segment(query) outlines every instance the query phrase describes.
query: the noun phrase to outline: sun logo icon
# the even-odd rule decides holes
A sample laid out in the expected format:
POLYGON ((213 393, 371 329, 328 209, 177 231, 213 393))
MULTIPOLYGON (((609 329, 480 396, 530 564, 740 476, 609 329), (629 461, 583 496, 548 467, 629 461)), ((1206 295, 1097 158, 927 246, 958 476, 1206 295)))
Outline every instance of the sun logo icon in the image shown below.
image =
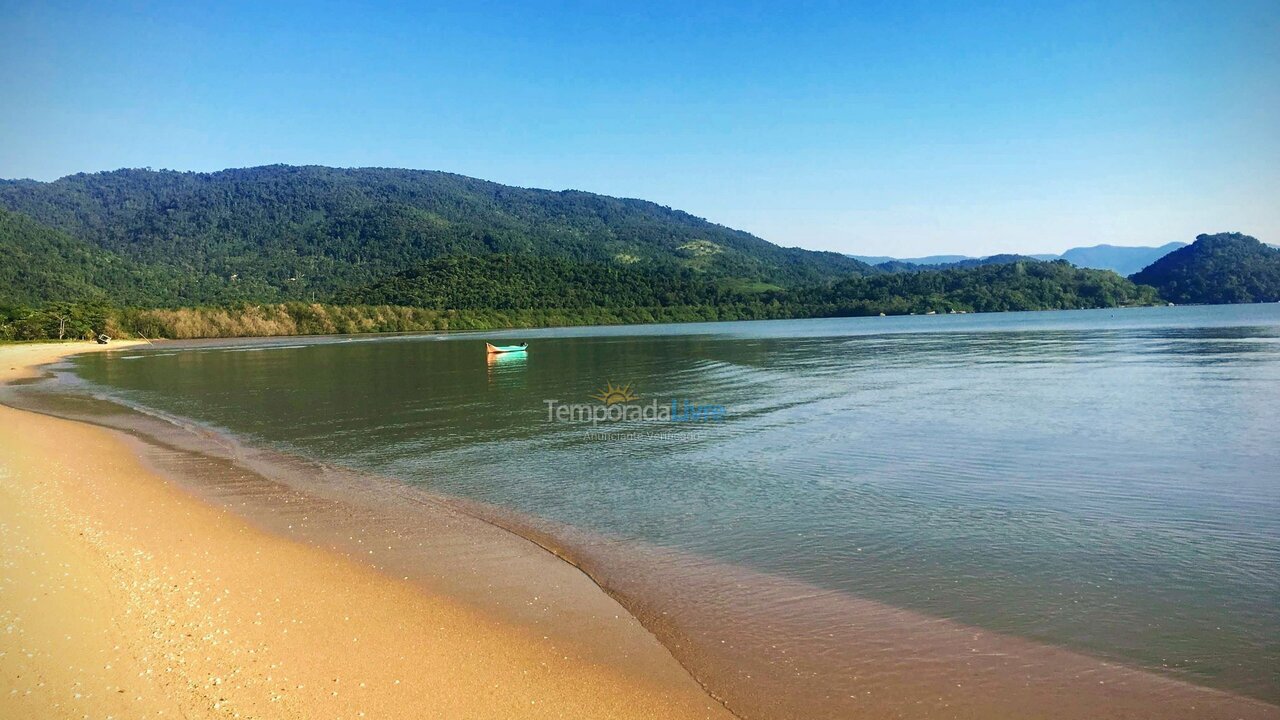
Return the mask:
POLYGON ((634 393, 631 384, 619 386, 614 386, 611 381, 607 381, 606 387, 602 389, 596 394, 590 397, 598 400, 607 406, 635 401, 640 397, 634 393))

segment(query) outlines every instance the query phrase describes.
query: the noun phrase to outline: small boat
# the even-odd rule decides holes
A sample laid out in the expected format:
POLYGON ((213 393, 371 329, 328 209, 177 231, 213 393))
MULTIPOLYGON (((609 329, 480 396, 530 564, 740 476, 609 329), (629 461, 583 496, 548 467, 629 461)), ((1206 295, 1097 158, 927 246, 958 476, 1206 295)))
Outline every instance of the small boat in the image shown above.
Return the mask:
POLYGON ((486 342, 487 354, 494 354, 520 352, 527 350, 528 344, 524 343, 512 346, 496 346, 486 342))

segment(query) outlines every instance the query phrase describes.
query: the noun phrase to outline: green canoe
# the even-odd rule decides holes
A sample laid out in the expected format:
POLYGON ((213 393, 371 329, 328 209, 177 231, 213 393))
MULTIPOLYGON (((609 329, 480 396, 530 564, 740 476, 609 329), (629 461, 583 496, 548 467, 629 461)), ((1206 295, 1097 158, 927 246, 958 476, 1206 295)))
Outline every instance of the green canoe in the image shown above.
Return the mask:
POLYGON ((486 344, 487 352, 490 354, 521 352, 527 350, 528 344, 524 343, 520 345, 508 346, 497 346, 487 343, 486 344))

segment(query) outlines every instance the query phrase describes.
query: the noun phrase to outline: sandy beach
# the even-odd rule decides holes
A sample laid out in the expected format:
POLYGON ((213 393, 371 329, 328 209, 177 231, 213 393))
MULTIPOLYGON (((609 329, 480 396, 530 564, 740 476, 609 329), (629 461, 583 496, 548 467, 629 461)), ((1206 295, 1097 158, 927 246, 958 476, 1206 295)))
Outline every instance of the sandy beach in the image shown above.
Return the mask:
MULTIPOLYGON (((545 567, 520 575, 521 591, 539 598, 538 576, 551 597, 577 599, 556 604, 562 622, 534 626, 479 612, 473 606, 430 592, 344 555, 277 535, 197 498, 142 462, 124 436, 104 429, 0 406, 0 717, 81 718, 169 717, 486 718, 729 718, 733 716, 704 692, 655 639, 584 576, 547 554, 545 567), (570 622, 580 630, 563 638, 552 633, 570 622)), ((99 346, 60 344, 0 346, 0 383, 35 374, 35 367, 72 352, 100 350, 99 346)))

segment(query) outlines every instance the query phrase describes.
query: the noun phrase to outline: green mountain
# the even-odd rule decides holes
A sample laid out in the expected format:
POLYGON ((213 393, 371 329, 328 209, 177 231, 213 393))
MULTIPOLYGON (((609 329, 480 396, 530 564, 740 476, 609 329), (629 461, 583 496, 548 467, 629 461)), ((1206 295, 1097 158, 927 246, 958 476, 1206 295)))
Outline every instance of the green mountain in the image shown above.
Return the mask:
POLYGON ((1199 303, 1212 304, 1280 301, 1280 250, 1267 246, 1253 237, 1237 233, 1222 233, 1213 235, 1199 235, 1194 243, 1166 255, 1131 277, 1134 282, 1155 287, 1164 299, 1177 303, 1199 303))
POLYGON ((653 269, 688 270, 707 277, 782 286, 825 281, 871 271, 867 265, 838 254, 779 247, 752 235, 646 201, 608 197, 585 192, 517 188, 443 172, 374 168, 346 169, 278 165, 207 173, 131 170, 69 176, 53 182, 0 181, 0 207, 19 212, 78 241, 155 272, 156 278, 177 277, 185 281, 137 288, 122 301, 149 304, 175 304, 323 299, 345 288, 370 283, 429 260, 445 256, 498 254, 531 255, 653 269))
POLYGON ((778 247, 759 238, 648 202, 576 192, 521 189, 445 173, 407 170, 272 166, 210 173, 129 170, 66 177, 54 182, 0 181, 0 249, 10 261, 0 267, 0 339, 78 336, 105 329, 111 334, 180 337, 479 328, 589 323, 778 318, 920 312, 1019 310, 1117 306, 1155 302, 1154 292, 1115 275, 1012 255, 966 261, 931 272, 915 267, 877 269, 841 255, 778 247))

